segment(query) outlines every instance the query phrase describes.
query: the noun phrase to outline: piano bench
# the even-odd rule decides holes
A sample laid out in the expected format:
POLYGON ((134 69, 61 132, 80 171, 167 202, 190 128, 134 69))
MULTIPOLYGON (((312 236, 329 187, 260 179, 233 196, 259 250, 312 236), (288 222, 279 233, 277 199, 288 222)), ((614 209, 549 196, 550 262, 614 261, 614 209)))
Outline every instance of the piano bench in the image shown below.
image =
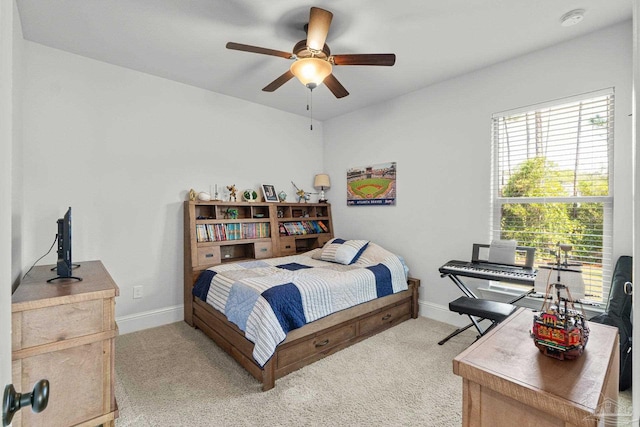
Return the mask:
POLYGON ((499 323, 505 319, 516 310, 517 307, 511 304, 463 296, 449 303, 449 309, 460 314, 468 315, 490 320, 496 323, 499 323))

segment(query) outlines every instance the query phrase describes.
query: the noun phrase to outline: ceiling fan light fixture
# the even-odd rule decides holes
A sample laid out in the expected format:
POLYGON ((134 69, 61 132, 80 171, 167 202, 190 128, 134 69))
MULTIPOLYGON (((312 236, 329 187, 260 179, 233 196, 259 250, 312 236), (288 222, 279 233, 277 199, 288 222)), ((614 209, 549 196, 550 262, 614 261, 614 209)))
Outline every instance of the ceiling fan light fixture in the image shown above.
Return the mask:
POLYGON ((560 22, 562 26, 567 27, 575 25, 581 22, 584 18, 585 10, 583 9, 577 9, 569 12, 565 14, 561 17, 560 22))
POLYGON ((305 86, 311 89, 313 89, 321 84, 327 76, 329 76, 332 72, 332 65, 328 61, 321 59, 311 57, 313 58, 301 58, 292 63, 290 69, 291 73, 305 86))

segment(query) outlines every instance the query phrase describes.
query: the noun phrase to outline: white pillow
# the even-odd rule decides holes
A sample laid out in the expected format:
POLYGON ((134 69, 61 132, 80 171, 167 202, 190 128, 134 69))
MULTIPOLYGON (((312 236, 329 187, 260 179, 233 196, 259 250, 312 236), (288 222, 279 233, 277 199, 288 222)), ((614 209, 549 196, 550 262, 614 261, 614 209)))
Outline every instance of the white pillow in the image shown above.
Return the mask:
POLYGON ((348 265, 354 263, 364 251, 369 243, 369 241, 363 240, 346 240, 338 238, 334 238, 326 243, 322 249, 319 258, 324 261, 339 263, 344 265, 348 265))

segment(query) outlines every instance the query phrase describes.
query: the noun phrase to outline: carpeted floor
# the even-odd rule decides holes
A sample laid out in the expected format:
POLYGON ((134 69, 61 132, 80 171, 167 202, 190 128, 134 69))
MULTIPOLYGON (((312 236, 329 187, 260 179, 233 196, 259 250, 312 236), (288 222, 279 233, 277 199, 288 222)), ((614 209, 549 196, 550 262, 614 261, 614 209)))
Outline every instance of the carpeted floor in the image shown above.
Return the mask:
MULTIPOLYGON (((276 388, 263 393, 259 383, 200 331, 181 322, 120 336, 116 340, 116 395, 121 415, 115 424, 119 427, 140 426, 304 426, 336 425, 363 426, 459 426, 461 422, 461 379, 452 373, 452 359, 475 340, 474 330, 469 330, 440 347, 436 342, 455 329, 450 325, 422 317, 406 322, 304 368, 276 381, 276 388)), ((630 392, 619 401, 620 408, 630 408, 630 392)))

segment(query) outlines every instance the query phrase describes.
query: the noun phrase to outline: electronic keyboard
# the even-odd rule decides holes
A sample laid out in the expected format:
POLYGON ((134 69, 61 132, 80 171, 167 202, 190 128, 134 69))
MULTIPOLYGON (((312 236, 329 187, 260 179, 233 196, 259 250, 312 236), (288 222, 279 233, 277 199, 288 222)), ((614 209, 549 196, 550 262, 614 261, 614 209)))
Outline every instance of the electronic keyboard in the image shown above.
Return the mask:
POLYGON ((472 262, 451 260, 438 269, 443 276, 445 275, 462 276, 488 280, 500 281, 518 284, 533 286, 536 278, 536 269, 518 266, 504 265, 485 262, 472 262))

